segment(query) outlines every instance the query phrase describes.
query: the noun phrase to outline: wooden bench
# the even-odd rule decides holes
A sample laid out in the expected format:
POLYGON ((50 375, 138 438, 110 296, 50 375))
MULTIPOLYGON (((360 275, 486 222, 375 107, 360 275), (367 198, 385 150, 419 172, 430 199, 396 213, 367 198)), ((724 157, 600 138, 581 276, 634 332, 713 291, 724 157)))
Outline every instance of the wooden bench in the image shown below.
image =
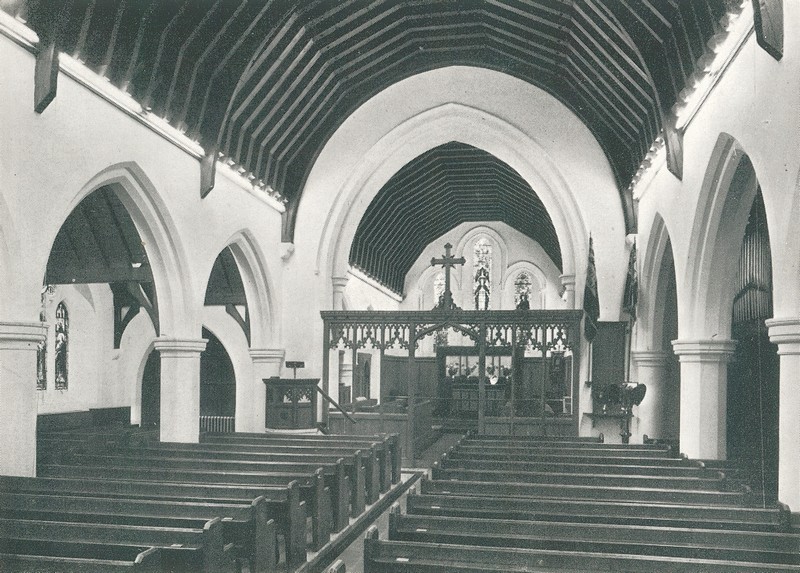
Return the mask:
POLYGON ((218 471, 240 473, 254 473, 272 475, 289 475, 285 482, 306 475, 313 475, 318 469, 322 469, 326 485, 331 493, 332 507, 332 531, 339 532, 349 524, 349 502, 355 495, 342 458, 322 466, 318 463, 248 461, 201 458, 197 459, 169 456, 152 456, 136 449, 118 451, 111 454, 72 454, 61 460, 64 465, 84 465, 100 467, 125 467, 201 471, 218 471))
MULTIPOLYGON (((180 470, 163 467, 146 468, 75 465, 47 465, 38 466, 39 474, 43 477, 78 478, 92 479, 94 478, 114 480, 205 485, 216 485, 221 487, 236 486, 248 486, 254 488, 263 488, 287 486, 293 482, 298 484, 301 497, 307 504, 312 521, 312 548, 317 551, 329 540, 332 527, 332 498, 330 489, 325 486, 323 469, 319 468, 312 474, 299 473, 249 472, 202 470, 180 470)), ((264 493, 256 493, 255 497, 264 493)))
POLYGON ((587 458, 632 458, 645 459, 649 458, 664 459, 676 459, 671 450, 662 448, 656 449, 633 448, 629 449, 625 447, 606 444, 598 444, 594 448, 573 446, 565 447, 553 444, 522 446, 511 443, 492 446, 488 444, 479 444, 467 442, 457 445, 456 449, 461 452, 477 454, 488 453, 494 454, 527 455, 532 456, 554 454, 561 456, 571 456, 587 458))
POLYGON ((485 469, 509 471, 575 473, 598 473, 620 475, 656 475, 664 477, 719 477, 727 474, 715 469, 709 469, 700 464, 672 466, 662 466, 627 464, 609 464, 597 463, 601 460, 592 460, 592 463, 562 463, 525 460, 486 460, 481 457, 467 457, 444 453, 441 459, 440 466, 454 469, 470 469, 481 470, 485 469))
POLYGON ((0 492, 0 517, 22 519, 39 519, 47 521, 75 521, 97 523, 167 527, 202 528, 205 522, 216 517, 221 517, 225 542, 234 544, 237 549, 237 558, 248 560, 250 572, 270 572, 275 570, 277 551, 277 533, 275 521, 269 518, 265 497, 258 497, 249 504, 235 504, 184 502, 79 496, 37 493, 10 493, 0 492))
POLYGON ((249 504, 261 495, 266 499, 268 515, 274 519, 283 538, 288 564, 295 565, 304 562, 306 557, 306 504, 300 500, 299 484, 293 482, 286 487, 269 488, 212 484, 182 483, 147 481, 131 481, 90 478, 32 478, 0 476, 0 491, 10 493, 56 494, 74 496, 119 498, 180 503, 196 503, 249 504))
POLYGON ((387 540, 380 540, 377 528, 373 525, 366 534, 364 550, 364 573, 478 573, 482 572, 529 573, 586 573, 604 571, 619 573, 651 573, 655 572, 684 573, 787 573, 800 571, 800 566, 782 564, 741 562, 717 560, 619 554, 596 552, 580 552, 473 546, 387 540))
POLYGON ((580 455, 563 455, 556 453, 520 453, 457 449, 453 450, 447 453, 451 459, 479 459, 485 461, 532 461, 544 463, 566 463, 589 464, 618 465, 645 465, 659 467, 697 467, 698 463, 687 458, 679 457, 661 458, 649 457, 643 458, 627 456, 623 457, 599 455, 584 456, 580 455))
POLYGON ((461 496, 449 494, 426 493, 428 482, 422 482, 422 494, 410 493, 406 501, 406 512, 412 514, 463 517, 555 521, 569 521, 578 520, 585 523, 599 523, 672 527, 698 527, 706 529, 730 529, 744 531, 769 531, 776 532, 789 531, 789 512, 784 508, 765 509, 754 507, 739 507, 666 504, 649 504, 641 502, 615 502, 541 498, 535 497, 497 497, 488 492, 484 495, 461 496))
MULTIPOLYGON (((350 502, 351 516, 356 517, 365 511, 366 484, 364 460, 366 455, 360 449, 351 455, 338 456, 334 455, 288 454, 275 454, 233 450, 229 448, 205 448, 198 444, 190 444, 185 448, 161 447, 157 445, 138 448, 118 448, 109 452, 115 455, 120 455, 167 459, 199 460, 270 463, 280 468, 294 464, 316 464, 326 469, 326 476, 338 471, 338 463, 342 463, 351 486, 351 495, 350 502)), ((377 469, 377 459, 371 450, 365 453, 374 463, 369 466, 377 469)), ((347 521, 339 522, 340 516, 336 516, 337 524, 347 526, 347 521)), ((71 452, 86 452, 85 448, 71 452)))
POLYGON ((381 491, 387 491, 390 483, 398 483, 400 478, 402 454, 398 434, 380 435, 370 437, 358 435, 306 435, 273 433, 265 434, 243 433, 233 434, 204 434, 201 438, 201 443, 216 443, 229 444, 233 443, 257 445, 264 444, 283 445, 312 445, 318 447, 360 447, 375 446, 381 462, 382 472, 381 471, 382 486, 381 491))
POLYGON ((476 495, 489 492, 495 497, 536 497, 580 500, 639 501, 647 503, 665 503, 693 505, 714 505, 733 506, 752 505, 749 495, 743 492, 735 492, 696 490, 682 490, 663 488, 624 487, 609 485, 567 485, 548 483, 507 482, 485 481, 462 481, 428 480, 423 489, 427 493, 462 495, 476 495))
MULTIPOLYGON (((211 573, 232 573, 235 569, 235 559, 232 545, 224 543, 221 520, 217 518, 209 520, 201 529, 85 523, 0 518, 0 546, 19 548, 30 543, 44 545, 53 542, 136 545, 161 547, 162 570, 211 573)), ((8 553, 19 553, 17 549, 8 553)))
POLYGON ((597 552, 697 559, 701 558, 759 563, 776 563, 800 566, 800 534, 691 528, 674 528, 601 524, 585 524, 578 521, 564 522, 430 516, 401 514, 399 505, 395 504, 391 510, 389 522, 389 540, 430 542, 474 546, 495 546, 577 552, 597 552))
POLYGON ((616 486, 642 488, 657 488, 681 490, 729 490, 738 488, 739 484, 728 484, 722 475, 710 477, 665 477, 657 475, 623 475, 602 473, 602 469, 595 473, 581 473, 546 471, 511 471, 507 469, 474 469, 443 467, 437 461, 432 467, 432 478, 440 480, 517 482, 535 484, 545 484, 603 486, 612 483, 616 486))
POLYGON ((161 550, 153 547, 145 548, 138 546, 59 542, 44 544, 26 542, 17 546, 6 546, 0 554, 0 571, 7 573, 139 573, 162 573, 161 550))

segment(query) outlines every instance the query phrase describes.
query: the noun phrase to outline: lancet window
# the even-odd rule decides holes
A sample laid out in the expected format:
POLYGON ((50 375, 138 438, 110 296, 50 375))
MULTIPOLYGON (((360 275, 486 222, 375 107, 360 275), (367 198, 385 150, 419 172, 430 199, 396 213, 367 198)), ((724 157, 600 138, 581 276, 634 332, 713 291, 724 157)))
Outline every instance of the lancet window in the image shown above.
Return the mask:
POLYGON ((487 239, 483 238, 478 240, 475 244, 473 252, 473 287, 475 310, 488 310, 490 306, 492 259, 492 246, 487 239))
POLYGON ((55 366, 54 370, 55 386, 56 390, 63 390, 68 388, 68 362, 69 340, 69 316, 68 311, 64 302, 60 302, 56 309, 55 332, 55 366))
POLYGON ((530 309, 530 300, 532 288, 532 279, 529 273, 524 271, 518 274, 514 282, 515 306, 518 309, 530 309))
MULTIPOLYGON (((38 344, 37 353, 37 390, 46 390, 47 386, 47 336, 45 333, 45 338, 38 344)), ((45 311, 40 311, 40 322, 46 322, 45 311)))

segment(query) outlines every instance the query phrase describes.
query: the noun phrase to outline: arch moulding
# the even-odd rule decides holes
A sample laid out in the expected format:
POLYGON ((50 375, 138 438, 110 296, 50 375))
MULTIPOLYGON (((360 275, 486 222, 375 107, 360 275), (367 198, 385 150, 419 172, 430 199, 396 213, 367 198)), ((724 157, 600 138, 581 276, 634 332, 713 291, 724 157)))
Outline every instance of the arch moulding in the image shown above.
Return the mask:
POLYGON ((345 276, 349 263, 349 252, 358 224, 375 195, 396 172, 414 158, 435 147, 451 141, 458 141, 481 149, 494 155, 516 170, 538 195, 552 219, 562 251, 563 273, 568 274, 585 273, 578 262, 584 259, 588 236, 574 194, 548 154, 539 143, 511 124, 485 111, 455 103, 447 103, 422 112, 406 120, 382 137, 364 156, 340 190, 323 226, 316 263, 320 275, 326 277, 345 276))

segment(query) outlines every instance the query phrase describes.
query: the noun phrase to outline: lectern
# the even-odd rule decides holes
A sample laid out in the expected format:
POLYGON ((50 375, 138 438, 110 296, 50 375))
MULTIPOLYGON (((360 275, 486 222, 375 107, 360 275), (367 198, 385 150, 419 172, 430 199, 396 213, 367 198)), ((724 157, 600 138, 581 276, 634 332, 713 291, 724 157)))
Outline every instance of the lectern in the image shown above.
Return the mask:
POLYGON ((317 399, 317 386, 320 379, 287 379, 276 377, 262 379, 266 386, 266 427, 276 429, 299 429, 316 427, 317 399))

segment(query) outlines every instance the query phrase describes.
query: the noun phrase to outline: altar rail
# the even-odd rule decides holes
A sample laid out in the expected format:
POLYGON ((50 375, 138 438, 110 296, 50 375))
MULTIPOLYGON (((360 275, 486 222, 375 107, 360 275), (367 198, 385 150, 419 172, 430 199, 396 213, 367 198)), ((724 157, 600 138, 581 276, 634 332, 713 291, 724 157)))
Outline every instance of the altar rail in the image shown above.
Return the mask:
POLYGON ((231 433, 235 432, 235 416, 224 416, 202 415, 200 418, 200 431, 203 432, 231 433))

